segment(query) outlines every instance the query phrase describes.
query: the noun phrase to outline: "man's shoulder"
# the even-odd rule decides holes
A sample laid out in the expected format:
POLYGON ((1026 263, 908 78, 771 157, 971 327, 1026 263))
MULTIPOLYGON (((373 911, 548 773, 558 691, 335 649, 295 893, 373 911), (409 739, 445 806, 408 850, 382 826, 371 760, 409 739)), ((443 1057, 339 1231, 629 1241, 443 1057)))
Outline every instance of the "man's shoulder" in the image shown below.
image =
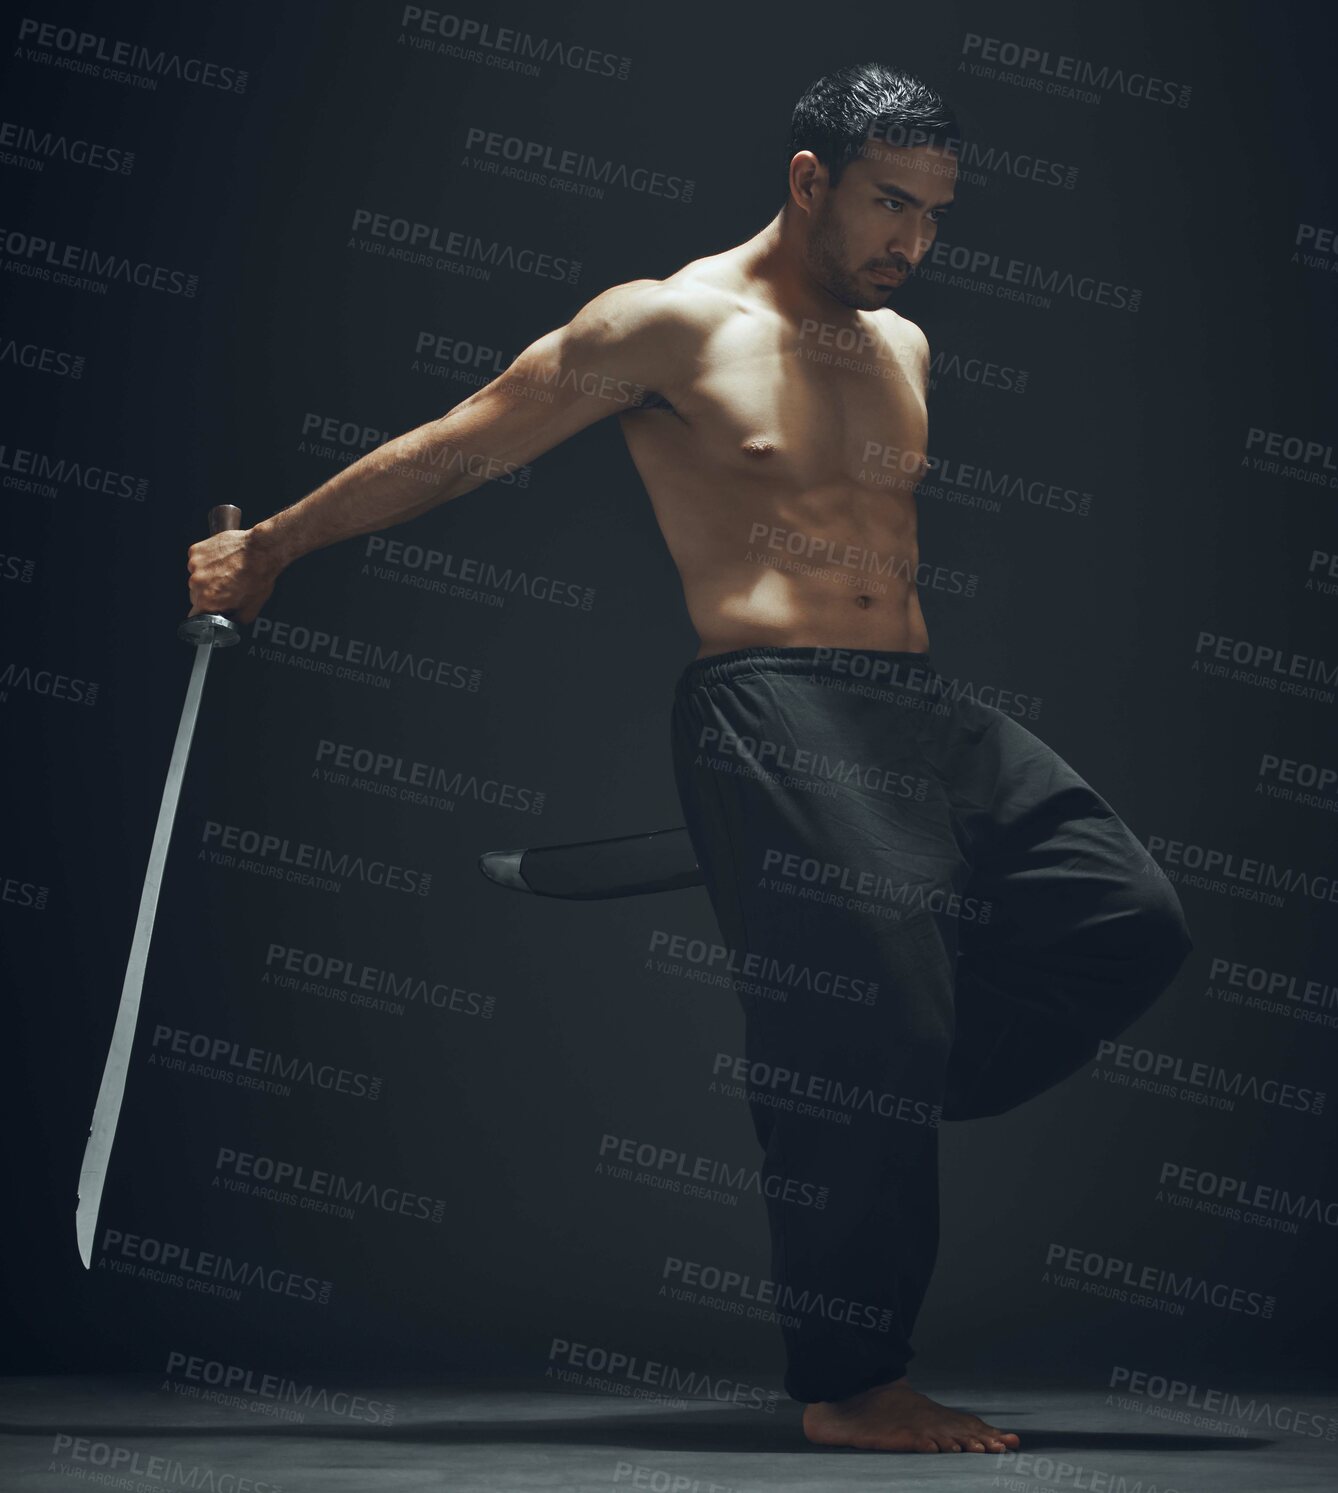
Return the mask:
POLYGON ((878 327, 894 351, 891 355, 896 363, 904 369, 909 366, 916 370, 916 375, 927 390, 931 367, 931 358, 928 340, 922 329, 915 323, 889 307, 883 307, 872 313, 878 327))
POLYGON ((632 335, 705 335, 740 308, 739 299, 710 269, 710 259, 691 262, 663 279, 637 279, 615 284, 588 300, 569 324, 575 332, 597 339, 611 337, 620 340, 632 335))
POLYGON ((927 336, 918 325, 889 306, 879 309, 872 313, 884 334, 903 346, 927 358, 929 349, 927 336))

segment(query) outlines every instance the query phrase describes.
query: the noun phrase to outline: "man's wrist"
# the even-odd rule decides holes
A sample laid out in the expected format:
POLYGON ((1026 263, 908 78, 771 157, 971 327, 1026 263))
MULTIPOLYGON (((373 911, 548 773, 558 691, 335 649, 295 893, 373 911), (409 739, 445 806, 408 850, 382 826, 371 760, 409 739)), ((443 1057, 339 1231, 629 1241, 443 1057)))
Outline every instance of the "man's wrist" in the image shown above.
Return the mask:
POLYGON ((291 536, 284 533, 283 529, 277 521, 280 515, 274 515, 252 526, 249 532, 251 544, 255 545, 260 555, 272 563, 277 572, 287 567, 301 553, 292 545, 291 536))

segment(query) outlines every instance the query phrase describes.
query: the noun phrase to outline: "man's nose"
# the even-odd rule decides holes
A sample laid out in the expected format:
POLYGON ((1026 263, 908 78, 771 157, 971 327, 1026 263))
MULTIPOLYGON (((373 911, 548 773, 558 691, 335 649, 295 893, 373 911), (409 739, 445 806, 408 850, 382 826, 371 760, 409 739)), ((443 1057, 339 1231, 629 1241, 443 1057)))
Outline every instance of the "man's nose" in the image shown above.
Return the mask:
POLYGON ((898 222, 886 245, 888 255, 900 255, 913 267, 918 265, 934 242, 936 227, 933 223, 908 218, 898 222))

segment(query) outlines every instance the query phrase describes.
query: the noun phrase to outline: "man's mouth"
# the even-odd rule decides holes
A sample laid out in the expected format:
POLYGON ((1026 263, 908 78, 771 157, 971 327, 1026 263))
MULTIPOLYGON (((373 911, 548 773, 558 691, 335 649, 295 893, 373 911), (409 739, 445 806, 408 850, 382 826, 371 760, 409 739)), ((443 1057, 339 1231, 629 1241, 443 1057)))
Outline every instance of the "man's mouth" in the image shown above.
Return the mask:
POLYGON ((867 271, 876 282, 888 285, 898 285, 904 282, 908 276, 909 271, 893 267, 873 268, 867 271))

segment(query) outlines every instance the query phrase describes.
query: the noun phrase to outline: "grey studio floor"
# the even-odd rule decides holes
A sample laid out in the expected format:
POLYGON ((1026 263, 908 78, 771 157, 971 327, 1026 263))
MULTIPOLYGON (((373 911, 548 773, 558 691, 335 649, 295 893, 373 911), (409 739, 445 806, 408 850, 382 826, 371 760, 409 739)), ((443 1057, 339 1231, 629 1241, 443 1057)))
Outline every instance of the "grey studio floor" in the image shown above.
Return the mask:
MULTIPOLYGON (((181 1398, 152 1379, 48 1377, 0 1380, 3 1405, 2 1493, 88 1486, 128 1490, 213 1489, 217 1493, 408 1493, 443 1489, 455 1493, 577 1493, 622 1489, 667 1493, 751 1493, 893 1487, 907 1490, 984 1487, 1039 1493, 1052 1489, 1083 1493, 1231 1493, 1236 1490, 1294 1493, 1338 1489, 1338 1441, 1236 1419, 1204 1429, 1107 1403, 1104 1393, 1039 1386, 936 1383, 923 1386, 947 1403, 968 1406, 1024 1438, 1017 1460, 987 1455, 898 1455, 818 1449, 802 1441, 798 1404, 783 1400, 772 1414, 705 1401, 669 1406, 538 1386, 362 1385, 367 1398, 394 1402, 396 1419, 390 1428, 353 1423, 347 1415, 307 1411, 301 1423, 181 1398)), ((1332 1395, 1260 1392, 1260 1401, 1329 1418, 1338 1408, 1332 1395)))

